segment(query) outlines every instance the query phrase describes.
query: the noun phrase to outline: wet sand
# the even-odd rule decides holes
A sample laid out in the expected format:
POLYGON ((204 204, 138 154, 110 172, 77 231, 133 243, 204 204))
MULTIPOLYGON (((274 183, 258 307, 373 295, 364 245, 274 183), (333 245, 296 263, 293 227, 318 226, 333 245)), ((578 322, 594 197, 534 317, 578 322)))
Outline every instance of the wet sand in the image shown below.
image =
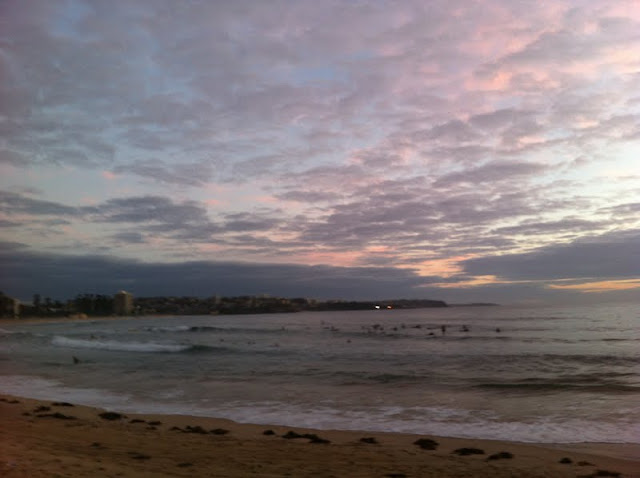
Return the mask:
POLYGON ((0 395, 0 476, 7 477, 224 477, 484 477, 566 477, 609 476, 640 477, 640 445, 616 444, 537 445, 495 441, 460 439, 392 433, 300 429, 289 427, 241 424, 221 419, 167 415, 104 414, 104 410, 76 405, 0 395))

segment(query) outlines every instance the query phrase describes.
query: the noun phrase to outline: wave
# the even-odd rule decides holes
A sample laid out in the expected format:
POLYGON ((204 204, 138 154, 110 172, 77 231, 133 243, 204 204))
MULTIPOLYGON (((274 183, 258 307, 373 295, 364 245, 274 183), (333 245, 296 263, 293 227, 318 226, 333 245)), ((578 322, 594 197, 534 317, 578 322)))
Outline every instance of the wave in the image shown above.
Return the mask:
POLYGON ((185 332, 189 331, 193 328, 188 325, 179 325, 177 326, 159 326, 147 327, 143 330, 151 332, 185 332))
POLYGON ((586 384, 555 382, 539 382, 535 383, 531 382, 495 382, 493 383, 484 383, 476 385, 476 388, 501 390, 504 391, 514 391, 529 392, 536 391, 540 392, 575 391, 610 393, 628 392, 635 393, 640 393, 640 387, 618 383, 600 383, 586 384))
MULTIPOLYGON (((373 407, 365 412, 360 409, 339 408, 272 402, 253 403, 235 402, 227 407, 219 407, 209 414, 240 422, 305 427, 323 430, 340 429, 422 434, 477 439, 504 440, 533 443, 571 443, 580 442, 639 443, 635 429, 624 422, 596 422, 592 419, 558 417, 502 421, 494 414, 462 409, 452 409, 444 407, 401 407, 385 406, 373 407)), ((180 413, 187 414, 197 414, 190 410, 180 413)))
POLYGON ((177 325, 175 326, 153 326, 144 328, 145 331, 154 332, 192 332, 196 333, 203 332, 242 333, 248 333, 267 334, 280 333, 284 331, 281 329, 255 328, 223 327, 205 326, 177 325))
POLYGON ((517 316, 499 317, 495 317, 487 318, 487 320, 506 322, 531 322, 554 321, 565 321, 578 320, 582 318, 578 317, 554 316, 553 315, 547 316, 539 315, 541 316, 530 315, 525 316, 517 316))
POLYGON ((405 383, 413 383, 428 380, 432 378, 432 374, 408 373, 395 373, 389 372, 371 373, 364 371, 319 371, 314 374, 305 373, 305 376, 312 375, 321 376, 326 375, 330 378, 337 380, 340 386, 346 386, 368 384, 382 384, 405 383))
POLYGON ((97 339, 93 340, 69 338, 62 336, 55 336, 52 340, 53 345, 62 347, 117 351, 132 352, 153 352, 176 353, 194 349, 194 345, 184 344, 168 344, 156 343, 134 342, 122 342, 114 340, 103 340, 97 339))
POLYGON ((620 366, 636 366, 640 364, 640 356, 636 355, 577 355, 541 354, 539 359, 553 363, 571 363, 580 366, 587 364, 588 365, 605 365, 609 367, 620 366))
POLYGON ((210 326, 189 326, 188 329, 189 332, 204 332, 219 331, 223 332, 230 331, 235 331, 235 329, 227 329, 218 327, 210 326))

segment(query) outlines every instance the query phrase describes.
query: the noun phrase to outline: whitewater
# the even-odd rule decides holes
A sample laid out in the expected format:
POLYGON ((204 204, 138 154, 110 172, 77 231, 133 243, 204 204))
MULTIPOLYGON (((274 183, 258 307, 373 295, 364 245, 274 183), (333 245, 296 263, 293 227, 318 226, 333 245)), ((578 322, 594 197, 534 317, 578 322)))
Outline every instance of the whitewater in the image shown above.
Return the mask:
POLYGON ((588 307, 453 307, 441 309, 387 310, 224 316, 187 316, 69 321, 50 323, 5 322, 0 331, 0 393, 43 399, 61 400, 126 412, 183 414, 227 418, 240 422, 316 428, 406 432, 447 436, 538 442, 585 442, 640 443, 640 306, 632 305, 588 307))

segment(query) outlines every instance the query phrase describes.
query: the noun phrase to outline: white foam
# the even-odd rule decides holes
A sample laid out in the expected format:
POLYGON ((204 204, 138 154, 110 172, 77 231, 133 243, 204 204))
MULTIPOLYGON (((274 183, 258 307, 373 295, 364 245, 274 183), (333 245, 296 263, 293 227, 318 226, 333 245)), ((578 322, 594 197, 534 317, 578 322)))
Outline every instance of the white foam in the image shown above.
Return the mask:
POLYGON ((412 413, 401 412, 395 407, 378 407, 374 409, 342 410, 330 407, 296 406, 289 404, 273 402, 251 404, 236 402, 209 412, 214 416, 231 419, 242 423, 273 424, 320 429, 336 429, 407 433, 479 439, 494 439, 534 443, 564 443, 585 442, 640 443, 639 424, 625 423, 594 423, 588 420, 578 419, 563 420, 558 417, 549 417, 545 419, 526 422, 500 420, 490 414, 478 415, 465 410, 446 409, 442 407, 425 407, 421 410, 414 408, 412 413))
POLYGON ((181 352, 190 349, 192 345, 178 344, 164 344, 154 343, 132 342, 123 342, 112 340, 88 339, 77 339, 60 336, 55 336, 52 340, 52 345, 63 347, 104 350, 134 352, 181 352))
POLYGON ((10 395, 26 397, 41 400, 67 401, 72 403, 120 410, 126 408, 131 400, 129 396, 122 394, 116 394, 103 390, 98 389, 65 387, 61 382, 39 377, 20 375, 10 375, 1 377, 0 384, 0 392, 10 395))
POLYGON ((237 401, 217 404, 205 399, 196 401, 188 400, 180 394, 174 397, 169 394, 163 395, 161 400, 135 400, 127 394, 116 394, 103 390, 65 387, 61 382, 30 376, 3 376, 0 382, 0 393, 46 400, 57 400, 133 413, 175 414, 226 418, 242 423, 299 427, 318 429, 334 429, 422 434, 478 439, 494 439, 534 443, 573 443, 577 442, 640 443, 640 426, 636 423, 595 423, 586 419, 575 419, 563 420, 558 417, 548 417, 539 420, 525 421, 502 421, 490 413, 484 414, 471 413, 467 410, 451 409, 443 407, 379 407, 345 410, 328 405, 294 404, 276 401, 254 402, 237 401))
POLYGON ((190 331, 192 327, 187 325, 180 325, 176 326, 157 326, 149 327, 144 330, 155 332, 185 332, 190 331))

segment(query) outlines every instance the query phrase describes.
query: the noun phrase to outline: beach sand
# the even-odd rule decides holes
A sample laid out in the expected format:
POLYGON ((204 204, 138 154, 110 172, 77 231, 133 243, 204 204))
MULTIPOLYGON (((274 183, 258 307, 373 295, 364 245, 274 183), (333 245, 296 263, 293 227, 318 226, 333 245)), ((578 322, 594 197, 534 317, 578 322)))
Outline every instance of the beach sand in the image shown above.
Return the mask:
POLYGON ((544 477, 615 476, 640 477, 640 445, 609 444, 539 445, 494 441, 459 439, 391 433, 296 429, 289 427, 241 424, 221 419, 166 415, 102 415, 105 410, 55 402, 0 395, 0 477, 26 477, 227 477, 544 477), (421 438, 437 441, 436 449, 424 449, 414 443, 421 438), (460 455, 452 452, 461 448, 481 449, 483 454, 460 455), (512 453, 513 458, 487 459, 502 452, 512 453), (309 436, 305 438, 283 438, 290 431, 309 436), (564 458, 569 458, 571 463, 559 463, 564 458))

